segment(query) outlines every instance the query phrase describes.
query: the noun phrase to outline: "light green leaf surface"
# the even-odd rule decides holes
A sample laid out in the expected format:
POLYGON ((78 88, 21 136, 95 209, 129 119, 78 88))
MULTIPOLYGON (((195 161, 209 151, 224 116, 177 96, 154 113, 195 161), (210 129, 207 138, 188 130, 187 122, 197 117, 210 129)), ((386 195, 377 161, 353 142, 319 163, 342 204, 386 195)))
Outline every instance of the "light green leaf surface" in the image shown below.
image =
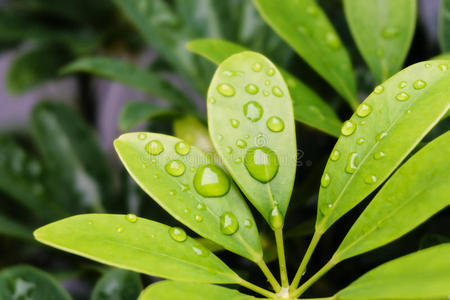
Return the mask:
POLYGON ((173 109, 159 106, 152 103, 141 101, 131 101, 126 103, 122 109, 118 120, 119 128, 124 131, 129 130, 135 127, 141 123, 147 121, 157 118, 173 117, 178 115, 179 113, 173 109))
POLYGON ((335 259, 339 261, 368 251, 389 243, 410 231, 450 204, 450 182, 450 131, 429 143, 400 167, 384 186, 364 211, 352 227, 334 255, 335 259))
MULTIPOLYGON (((4 269, 0 273, 0 280, 5 282, 4 288, 8 289, 5 291, 0 291, 0 296, 5 296, 1 299, 13 299, 40 300, 44 299, 61 300, 69 300, 73 298, 69 295, 51 275, 33 267, 24 265, 20 265, 4 269)), ((2 288, 2 284, 0 284, 0 288, 2 288)))
POLYGON ((347 100, 350 105, 354 108, 359 104, 356 95, 356 84, 351 62, 349 56, 338 35, 322 9, 314 0, 304 0, 300 1, 294 0, 275 1, 271 0, 254 0, 255 5, 268 24, 315 70, 343 97, 347 100))
POLYGON ((196 118, 190 115, 187 115, 183 117, 176 119, 173 123, 173 132, 175 136, 187 142, 192 145, 197 147, 204 152, 213 154, 214 150, 211 140, 209 136, 208 128, 196 118))
POLYGON ((439 30, 438 28, 439 36, 439 41, 441 48, 442 52, 450 52, 450 0, 441 0, 441 6, 439 12, 439 24, 438 22, 439 30))
POLYGON ((428 61, 415 64, 400 72, 376 88, 361 105, 353 116, 343 124, 343 134, 339 139, 333 150, 323 175, 319 194, 318 215, 316 225, 316 230, 323 233, 337 220, 360 202, 380 185, 395 169, 420 141, 446 113, 450 104, 450 87, 448 83, 450 79, 449 62, 445 61, 428 61))
POLYGON ((378 82, 382 82, 401 69, 411 44, 415 29, 417 9, 416 1, 406 0, 370 0, 366 1, 354 0, 345 0, 344 5, 346 18, 350 28, 353 37, 362 55, 369 67, 378 82))
POLYGON ((162 281, 151 285, 144 290, 138 300, 156 300, 154 299, 163 300, 183 299, 196 300, 220 300, 224 299, 233 300, 253 300, 258 298, 240 293, 238 291, 219 286, 207 284, 195 283, 187 283, 171 281, 162 281))
POLYGON ((137 184, 161 206, 175 218, 202 236, 211 240, 231 251, 255 261, 259 261, 263 257, 257 229, 250 211, 240 193, 231 180, 220 168, 215 165, 210 156, 206 155, 196 147, 189 145, 177 138, 160 134, 148 133, 130 133, 120 136, 114 143, 115 149, 126 168, 137 184), (234 215, 226 218, 226 225, 230 222, 238 226, 233 234, 225 230, 226 234, 222 232, 221 220, 230 214, 234 215))
POLYGON ((402 257, 386 263, 368 272, 352 283, 346 288, 336 294, 335 298, 339 300, 368 300, 391 299, 428 300, 447 299, 450 292, 450 271, 450 261, 449 257, 450 249, 450 242, 411 254, 402 257))
POLYGON ((142 284, 139 275, 136 273, 125 270, 117 269, 110 269, 102 276, 96 284, 92 292, 91 300, 120 300, 137 299, 139 295, 142 290, 142 284))
MULTIPOLYGON (((330 135, 338 137, 340 133, 341 122, 331 107, 312 90, 306 85, 288 72, 283 69, 279 69, 283 77, 286 81, 294 106, 294 116, 296 120, 326 133, 330 135)), ((187 46, 189 50, 205 57, 217 64, 219 64, 231 55, 248 50, 237 44, 222 40, 208 39, 199 39, 189 42, 187 46)))
POLYGON ((295 127, 293 114, 292 103, 287 86, 277 68, 265 57, 257 53, 248 51, 233 55, 220 64, 212 80, 208 93, 208 122, 210 135, 216 150, 231 174, 243 192, 273 228, 281 227, 281 223, 287 210, 294 182, 297 158, 295 127))
POLYGON ((177 280, 222 283, 236 283, 238 276, 218 258, 194 239, 184 236, 185 240, 180 242, 172 238, 169 232, 171 227, 149 220, 138 218, 133 222, 125 215, 95 214, 86 214, 71 217, 52 223, 38 229, 34 233, 36 239, 41 242, 53 247, 116 267, 155 276, 177 280))

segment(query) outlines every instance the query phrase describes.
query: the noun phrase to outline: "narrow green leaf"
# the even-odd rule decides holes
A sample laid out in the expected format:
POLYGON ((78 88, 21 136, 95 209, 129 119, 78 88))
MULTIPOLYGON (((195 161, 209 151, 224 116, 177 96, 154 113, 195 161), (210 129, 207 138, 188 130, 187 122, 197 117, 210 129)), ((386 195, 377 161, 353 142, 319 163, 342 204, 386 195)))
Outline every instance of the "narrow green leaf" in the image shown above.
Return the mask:
POLYGON ((338 35, 322 9, 318 6, 314 0, 285 0, 281 2, 270 0, 254 0, 255 5, 268 24, 314 69, 342 96, 347 100, 350 105, 354 108, 359 104, 356 95, 356 85, 351 62, 349 56, 338 35))
MULTIPOLYGON (((333 136, 338 137, 340 133, 341 122, 331 107, 312 90, 305 84, 285 70, 279 68, 280 72, 287 83, 288 87, 294 106, 294 116, 296 120, 333 136)), ((237 44, 222 40, 206 39, 198 39, 188 43, 188 49, 193 52, 203 56, 215 63, 219 64, 231 55, 248 50, 237 44)))
POLYGON ((167 211, 178 220, 202 236, 222 245, 227 249, 254 261, 258 261, 263 257, 257 229, 251 213, 244 200, 225 172, 215 165, 210 156, 206 155, 197 148, 175 137, 151 133, 127 133, 115 140, 114 145, 119 156, 128 171, 139 186, 167 211))
POLYGON ((411 44, 415 29, 417 9, 416 1, 405 0, 393 1, 389 0, 373 1, 345 0, 344 3, 346 18, 353 36, 362 55, 378 82, 382 82, 401 69, 411 44))
POLYGON ((174 136, 184 140, 190 144, 199 148, 204 152, 209 153, 214 152, 214 148, 210 139, 209 135, 208 128, 203 124, 196 118, 192 116, 188 115, 184 117, 176 119, 173 124, 173 128, 174 136))
POLYGON ((450 52, 450 0, 441 0, 441 6, 439 12, 439 40, 442 52, 450 52))
POLYGON ((391 299, 399 299, 424 300, 447 299, 450 292, 450 272, 448 272, 450 265, 449 255, 450 251, 450 242, 411 254, 402 257, 386 263, 366 273, 343 290, 337 293, 335 297, 339 300, 368 300, 391 299))
POLYGON ((133 87, 151 95, 167 101, 172 105, 192 111, 195 107, 192 101, 188 98, 168 81, 164 79, 159 75, 148 70, 136 66, 126 61, 105 57, 89 57, 76 60, 63 68, 62 73, 87 72, 113 80, 124 84, 128 86, 133 87))
POLYGON ((120 300, 137 299, 139 295, 142 290, 142 284, 139 275, 136 273, 124 270, 118 269, 111 269, 101 277, 99 281, 96 284, 92 293, 91 298, 93 300, 120 300))
POLYGON ((27 241, 31 241, 33 240, 32 235, 32 230, 21 223, 6 216, 2 215, 0 215, 0 234, 3 235, 10 236, 16 238, 22 239, 27 241))
POLYGON ((352 227, 334 255, 337 261, 343 260, 382 246, 396 239, 410 231, 450 204, 450 186, 447 182, 450 178, 450 131, 429 143, 400 167, 384 186, 364 211, 352 227))
POLYGON ((36 239, 41 242, 50 246, 113 266, 150 275, 177 280, 222 283, 236 283, 239 277, 218 258, 194 239, 187 237, 185 233, 181 236, 184 241, 178 241, 171 237, 168 226, 152 221, 127 215, 93 214, 86 214, 71 217, 52 223, 38 229, 34 233, 36 239))
POLYGON ((257 298, 240 293, 236 290, 229 289, 224 287, 209 284, 195 283, 187 283, 172 281, 162 281, 151 285, 144 290, 138 300, 152 300, 156 299, 161 300, 186 299, 193 300, 220 300, 224 299, 233 300, 248 300, 257 299, 257 298))
POLYGON ((157 118, 172 117, 177 116, 179 113, 173 109, 159 106, 152 103, 140 101, 131 101, 126 103, 122 109, 120 114, 118 123, 120 129, 124 131, 129 130, 135 127, 141 123, 149 120, 157 118))
POLYGON ((450 87, 448 83, 450 79, 449 62, 445 61, 428 61, 415 64, 400 72, 376 88, 360 106, 350 120, 345 122, 342 128, 342 134, 334 148, 323 174, 319 196, 318 213, 316 225, 316 230, 324 232, 338 219, 360 202, 380 185, 395 169, 420 141, 446 113, 450 104, 450 87))
POLYGON ((274 229, 281 227, 289 202, 292 191, 296 168, 296 144, 295 127, 292 104, 287 86, 276 67, 266 57, 254 52, 243 52, 230 57, 220 64, 212 80, 208 93, 208 120, 210 135, 216 150, 233 177, 247 197, 274 229))
POLYGON ((22 265, 3 269, 0 273, 0 278, 6 282, 5 286, 9 290, 5 291, 0 291, 0 295, 5 294, 10 296, 2 299, 16 299, 39 300, 45 299, 60 300, 71 300, 70 296, 51 275, 31 266, 22 265))

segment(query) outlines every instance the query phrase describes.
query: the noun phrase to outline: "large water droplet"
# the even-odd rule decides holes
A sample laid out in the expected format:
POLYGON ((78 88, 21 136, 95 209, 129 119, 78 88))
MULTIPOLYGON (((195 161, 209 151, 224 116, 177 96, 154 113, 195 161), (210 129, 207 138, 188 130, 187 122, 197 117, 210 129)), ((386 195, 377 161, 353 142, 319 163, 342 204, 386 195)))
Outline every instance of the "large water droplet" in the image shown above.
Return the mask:
POLYGON ((169 230, 169 234, 173 240, 177 241, 178 242, 184 242, 187 238, 187 236, 185 232, 182 228, 176 227, 171 227, 169 230))
POLYGON ((190 151, 190 145, 182 141, 176 143, 175 148, 176 153, 178 153, 180 155, 187 155, 190 151))
POLYGON ((352 120, 348 120, 343 123, 341 130, 342 135, 347 136, 353 134, 356 129, 356 125, 352 120))
POLYGON ((278 86, 274 86, 273 88, 272 86, 272 92, 274 96, 279 97, 283 97, 284 93, 283 92, 278 86))
POLYGON ((235 91, 234 87, 229 84, 225 83, 224 83, 217 85, 217 91, 222 95, 226 97, 231 97, 235 95, 235 91))
POLYGON ((345 171, 346 172, 350 174, 354 173, 355 172, 357 168, 356 163, 356 159, 358 155, 356 152, 351 152, 348 157, 346 166, 345 171))
POLYGON ((401 81, 398 86, 401 90, 402 89, 406 87, 407 86, 407 82, 405 81, 401 81))
POLYGON ((134 214, 127 214, 126 216, 126 220, 130 221, 128 222, 135 223, 137 220, 137 216, 134 214))
POLYGON ((324 188, 328 187, 331 181, 331 178, 329 174, 328 173, 324 173, 321 179, 321 186, 324 188))
POLYGON ((337 150, 333 150, 332 155, 331 153, 330 159, 333 161, 337 161, 340 157, 340 152, 337 150))
POLYGON ((333 49, 339 49, 341 45, 341 43, 339 39, 336 34, 332 32, 328 32, 325 37, 325 40, 328 46, 333 49))
POLYGON ((384 87, 380 85, 379 85, 375 87, 374 92, 376 94, 380 94, 384 91, 384 87))
POLYGON ((278 157, 274 151, 267 147, 253 147, 248 150, 246 154, 244 162, 245 166, 252 177, 259 181, 264 183, 268 182, 273 179, 277 172, 279 167, 278 157))
POLYGON ((414 89, 418 90, 421 89, 422 89, 426 87, 426 82, 422 80, 419 80, 415 81, 413 85, 414 89))
POLYGON ((359 117, 365 117, 367 116, 372 112, 372 108, 369 104, 365 103, 361 103, 358 107, 356 111, 356 112, 359 117))
POLYGON ((256 122, 261 119, 261 118, 263 114, 263 109, 261 105, 257 102, 255 101, 251 101, 247 103, 246 103, 243 108, 244 114, 247 119, 253 122, 256 122))
POLYGON ((165 166, 165 170, 168 171, 166 172, 173 176, 178 177, 184 174, 185 170, 185 166, 183 162, 179 160, 171 160, 173 161, 169 161, 165 166))
POLYGON ((262 70, 262 64, 258 63, 254 63, 252 66, 252 70, 256 72, 258 72, 262 70))
POLYGON ((275 205, 270 214, 269 218, 269 222, 272 228, 275 230, 283 227, 284 221, 283 216, 279 209, 278 205, 275 205))
POLYGON ((226 235, 231 235, 235 233, 238 229, 239 228, 239 224, 236 217, 235 216, 232 212, 226 212, 220 216, 220 224, 221 232, 226 235))
POLYGON ((247 146, 247 145, 246 141, 242 139, 238 139, 236 142, 236 146, 240 148, 246 148, 247 146))
POLYGON ((147 134, 142 132, 140 134, 139 132, 137 136, 139 140, 145 140, 147 138, 147 134))
POLYGON ((246 92, 252 95, 253 95, 257 94, 259 90, 258 86, 257 86, 254 84, 247 84, 245 88, 246 92))
POLYGON ((387 26, 382 29, 381 35, 383 38, 390 39, 396 37, 399 33, 399 29, 397 27, 391 26, 387 26))
POLYGON ((239 121, 235 119, 232 119, 231 118, 230 123, 233 128, 238 128, 240 124, 240 123, 239 121))
POLYGON ((194 177, 194 187, 197 192, 201 195, 205 197, 219 197, 225 195, 228 191, 230 187, 230 182, 228 177, 222 169, 212 164, 208 164, 200 167, 197 170, 194 177))
POLYGON ((402 92, 396 95, 396 100, 401 101, 405 101, 409 99, 409 94, 406 93, 406 92, 402 92))
POLYGON ((374 157, 374 159, 378 160, 383 158, 383 156, 384 158, 386 154, 382 151, 378 151, 380 152, 376 152, 373 157, 374 157))
POLYGON ((446 64, 439 64, 438 66, 441 71, 447 71, 448 69, 448 65, 446 64))
POLYGON ((147 144, 145 148, 147 152, 148 153, 152 155, 158 155, 164 151, 164 148, 161 142, 157 140, 153 140, 148 143, 147 144))
POLYGON ((364 182, 367 184, 372 184, 376 182, 377 180, 376 176, 372 175, 367 176, 364 180, 364 182))
POLYGON ((269 130, 273 132, 279 132, 283 131, 284 127, 284 123, 282 119, 276 116, 273 116, 268 119, 266 124, 269 130))

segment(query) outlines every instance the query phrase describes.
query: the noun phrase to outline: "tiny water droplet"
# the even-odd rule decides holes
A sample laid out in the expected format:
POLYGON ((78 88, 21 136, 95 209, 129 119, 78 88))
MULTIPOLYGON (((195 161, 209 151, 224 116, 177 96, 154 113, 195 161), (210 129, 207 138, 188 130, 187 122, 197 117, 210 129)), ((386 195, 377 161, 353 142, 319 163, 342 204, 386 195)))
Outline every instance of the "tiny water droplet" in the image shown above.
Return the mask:
POLYGON ((279 132, 283 131, 284 127, 284 123, 282 119, 276 116, 273 116, 268 119, 266 124, 269 130, 273 132, 279 132))
POLYGON ((228 145, 225 149, 226 152, 230 154, 233 152, 233 148, 229 146, 228 145))
POLYGON ((175 148, 176 153, 178 153, 180 155, 187 155, 190 151, 190 145, 182 141, 176 143, 175 148))
POLYGON ((269 76, 273 76, 275 73, 275 69, 271 68, 269 68, 266 72, 267 75, 269 76))
POLYGON ((220 142, 221 141, 223 140, 223 135, 219 134, 218 133, 217 138, 220 142))
POLYGON ((235 216, 232 212, 226 212, 220 216, 220 224, 221 232, 226 235, 231 235, 235 233, 238 229, 239 228, 239 224, 236 217, 235 216))
POLYGON ((304 26, 298 26, 297 28, 299 32, 306 36, 310 36, 311 35, 311 31, 309 30, 310 29, 304 26))
POLYGON ((151 161, 152 164, 156 164, 157 163, 157 159, 156 158, 152 158, 151 161))
POLYGON ((359 124, 360 125, 362 126, 366 124, 367 123, 364 119, 363 121, 360 121, 359 124))
POLYGON ((427 63, 425 64, 425 68, 430 68, 431 66, 431 64, 427 63))
POLYGON ((187 184, 181 184, 181 190, 184 192, 189 190, 190 188, 191 187, 187 184))
POLYGON ((208 100, 208 102, 212 104, 216 103, 216 99, 212 97, 211 96, 208 100))
POLYGON ((228 177, 222 169, 216 166, 211 164, 207 164, 199 167, 194 176, 194 187, 197 192, 201 195, 205 197, 219 197, 225 195, 229 191, 230 185, 230 181, 228 177))
POLYGON ((246 92, 252 95, 254 95, 258 93, 259 89, 257 85, 253 84, 247 84, 245 88, 246 92))
POLYGON ((278 86, 274 86, 273 88, 272 86, 272 94, 277 97, 283 97, 284 93, 283 92, 278 86))
POLYGON ((380 94, 384 91, 384 87, 380 85, 379 85, 375 87, 374 92, 376 94, 380 94))
POLYGON ((275 205, 270 214, 269 218, 269 222, 271 226, 273 229, 277 229, 282 228, 284 223, 283 216, 278 207, 278 205, 275 205))
POLYGON ((192 249, 196 255, 203 257, 207 257, 209 255, 209 251, 204 248, 200 246, 193 246, 192 249))
POLYGON ((118 226, 117 228, 116 226, 116 230, 118 233, 122 233, 124 230, 124 228, 120 226, 118 226))
POLYGON ((127 214, 126 216, 126 220, 130 221, 128 222, 135 223, 137 220, 137 216, 134 214, 127 214))
POLYGON ((411 112, 411 111, 409 108, 407 111, 406 109, 404 113, 406 114, 410 114, 411 112))
POLYGON ((242 139, 238 139, 236 142, 236 146, 240 148, 246 148, 247 146, 247 145, 246 141, 242 139))
POLYGON ((382 151, 378 151, 380 152, 376 152, 373 157, 374 157, 375 160, 378 160, 383 158, 383 156, 384 158, 386 154, 382 151))
POLYGON ((150 166, 146 163, 143 163, 142 166, 143 168, 147 168, 150 166))
POLYGON ((378 133, 376 137, 376 141, 380 141, 386 137, 387 135, 387 133, 385 132, 381 132, 379 133, 378 133))
POLYGON ((234 119, 230 119, 230 123, 233 128, 238 128, 240 124, 240 122, 238 120, 234 119))
POLYGON ((337 161, 340 157, 340 152, 337 150, 333 150, 332 155, 331 153, 330 159, 333 161, 337 161))
POLYGON ((174 190, 170 190, 172 191, 169 191, 169 195, 172 196, 176 195, 178 193, 174 190))
POLYGON ((309 15, 313 16, 317 16, 319 12, 319 10, 316 5, 312 5, 308 6, 307 10, 306 10, 309 15))
POLYGON ((328 32, 325 37, 325 40, 328 46, 333 49, 338 49, 341 47, 341 43, 339 39, 336 34, 332 32, 328 32))
POLYGON ((357 168, 356 163, 356 159, 358 155, 359 154, 355 152, 351 152, 353 153, 350 153, 347 160, 347 164, 345 169, 345 173, 346 172, 350 174, 353 174, 356 170, 357 168))
POLYGON ((351 135, 355 132, 356 128, 356 124, 351 120, 346 120, 342 126, 341 131, 342 135, 346 136, 350 136, 351 135))
POLYGON ((245 135, 244 137, 245 139, 249 139, 250 137, 250 135, 245 135))
POLYGON ((185 170, 185 166, 183 162, 179 160, 171 160, 173 161, 169 161, 165 166, 165 170, 171 175, 175 177, 178 177, 184 174, 185 170))
POLYGON ((264 82, 265 86, 268 86, 272 83, 268 80, 265 80, 265 84, 264 82))
POLYGON ((88 225, 92 225, 93 223, 92 219, 91 221, 90 219, 88 222, 88 225))
POLYGON ((151 234, 151 236, 150 234, 151 238, 156 238, 156 234, 151 234))
POLYGON ((234 161, 234 163, 238 164, 242 162, 242 158, 238 157, 240 158, 236 158, 234 161))
POLYGON ((376 176, 372 175, 367 176, 364 180, 364 182, 367 184, 372 184, 376 182, 377 180, 376 176))
POLYGON ((270 95, 270 92, 266 90, 263 90, 263 94, 266 98, 267 97, 270 95))
POLYGON ((422 80, 416 80, 413 85, 414 89, 418 90, 421 89, 425 88, 426 86, 426 82, 422 80))
POLYGON ((359 117, 365 117, 367 116, 372 112, 372 108, 369 104, 365 103, 361 103, 358 107, 356 111, 356 112, 359 117))
POLYGON ((222 95, 226 97, 231 97, 235 95, 235 90, 233 86, 229 84, 225 83, 224 83, 217 85, 217 91, 222 95))
POLYGON ((267 147, 251 147, 247 152, 245 156, 244 164, 251 176, 262 183, 266 183, 270 181, 274 178, 278 171, 279 166, 278 157, 274 151, 267 147))
POLYGON ((247 228, 251 228, 253 225, 252 221, 248 219, 245 219, 244 222, 244 226, 247 228))
POLYGON ((180 242, 184 242, 187 238, 186 232, 181 228, 177 227, 171 227, 169 230, 169 234, 174 241, 180 242))
POLYGON ((407 82, 405 81, 401 81, 398 86, 398 88, 402 89, 406 87, 407 86, 407 82))
POLYGON ((250 101, 245 104, 243 108, 244 116, 249 120, 253 122, 256 122, 261 119, 261 118, 263 114, 263 109, 261 105, 258 102, 254 101, 250 101))
POLYGON ((153 175, 154 180, 155 179, 159 179, 160 178, 160 174, 157 173, 153 175))
POLYGON ((184 213, 189 214, 190 213, 190 209, 189 208, 185 208, 184 211, 184 213))
POLYGON ((406 92, 402 92, 398 94, 397 93, 396 100, 401 101, 405 101, 409 99, 409 94, 406 93, 406 92))
POLYGON ((380 48, 377 49, 375 53, 377 57, 382 58, 384 55, 384 49, 380 47, 380 48))
POLYGON ((355 142, 359 145, 361 145, 365 143, 366 141, 366 139, 364 138, 360 138, 355 142))
POLYGON ((145 140, 147 138, 147 134, 145 133, 141 133, 143 132, 139 133, 138 134, 137 136, 139 140, 145 140))
POLYGON ((199 223, 203 221, 203 217, 200 215, 195 215, 194 219, 195 219, 196 222, 200 222, 199 223))
POLYGON ((333 204, 331 203, 330 202, 327 206, 329 207, 327 208, 332 208, 333 204))
POLYGON ((448 65, 446 64, 439 64, 438 66, 441 71, 447 71, 448 69, 448 65))
POLYGON ((256 72, 258 72, 262 70, 262 64, 258 63, 254 63, 252 66, 252 70, 256 72))
POLYGON ((381 33, 382 37, 386 39, 390 39, 396 37, 399 33, 399 29, 396 27, 392 26, 388 26, 383 28, 381 33))
POLYGON ((324 173, 321 179, 321 186, 324 188, 328 187, 331 181, 331 178, 329 174, 328 173, 324 173))
POLYGON ((147 144, 145 148, 147 152, 148 153, 152 155, 158 155, 164 151, 164 148, 161 142, 157 140, 153 140, 148 143, 147 144))
POLYGON ((202 210, 206 210, 206 205, 203 203, 198 203, 196 207, 197 209, 202 210))

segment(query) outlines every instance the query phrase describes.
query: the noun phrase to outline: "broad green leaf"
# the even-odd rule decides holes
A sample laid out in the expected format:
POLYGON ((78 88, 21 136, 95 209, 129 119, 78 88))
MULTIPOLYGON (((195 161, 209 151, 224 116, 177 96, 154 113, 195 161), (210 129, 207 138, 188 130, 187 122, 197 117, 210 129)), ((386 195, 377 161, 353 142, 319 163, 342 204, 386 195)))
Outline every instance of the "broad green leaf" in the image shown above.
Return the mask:
POLYGON ((417 9, 416 1, 406 0, 371 0, 367 1, 353 0, 345 0, 344 5, 346 18, 350 28, 353 37, 362 55, 369 67, 378 82, 382 82, 397 72, 401 69, 411 44, 415 29, 417 9))
POLYGON ((198 283, 187 283, 172 281, 162 281, 151 285, 144 290, 138 300, 152 300, 156 299, 161 300, 186 299, 193 300, 220 300, 224 299, 233 300, 248 300, 257 299, 255 297, 239 293, 238 291, 215 285, 198 283))
POLYGON ((38 229, 34 233, 36 239, 41 242, 50 246, 113 266, 150 275, 177 280, 222 283, 236 283, 239 277, 218 258, 194 239, 187 237, 182 228, 178 229, 177 241, 171 235, 171 227, 152 221, 128 215, 94 214, 86 214, 71 217, 52 223, 38 229))
POLYGON ((335 299, 342 300, 368 300, 391 299, 430 300, 447 299, 450 292, 450 271, 450 261, 449 257, 450 249, 450 242, 411 254, 402 257, 386 263, 368 272, 352 283, 346 288, 336 294, 335 299))
POLYGON ((139 67, 125 61, 106 57, 89 57, 79 59, 64 67, 63 73, 86 72, 107 78, 124 84, 128 86, 133 87, 151 95, 167 101, 174 106, 192 111, 195 107, 192 101, 188 98, 168 81, 164 79, 159 75, 148 70, 139 67))
POLYGON ((139 275, 136 273, 124 270, 118 269, 111 269, 101 277, 94 287, 91 297, 92 300, 120 300, 137 299, 139 295, 142 290, 142 284, 139 275))
POLYGON ((122 162, 137 184, 161 206, 175 218, 200 235, 213 241, 231 251, 255 261, 259 261, 263 257, 257 229, 250 211, 240 193, 226 173, 214 164, 210 156, 206 155, 197 148, 175 137, 151 133, 129 133, 121 136, 113 143, 122 162))
POLYGON ((342 96, 347 100, 350 105, 354 108, 359 104, 356 95, 356 85, 351 62, 349 56, 338 35, 322 9, 318 6, 314 0, 304 0, 300 1, 294 0, 275 1, 271 0, 254 0, 255 5, 268 24, 315 70, 342 96))
POLYGON ((441 6, 439 12, 439 40, 442 52, 450 52, 450 0, 441 0, 441 6))
POLYGON ((380 185, 395 169, 420 141, 445 114, 450 104, 450 87, 448 83, 450 79, 449 62, 445 61, 427 61, 410 66, 392 77, 376 88, 359 107, 356 113, 342 126, 342 134, 333 150, 322 177, 319 195, 318 214, 316 225, 316 231, 324 232, 337 220, 360 202, 380 185))
POLYGON ((77 113, 63 104, 52 102, 42 102, 34 108, 32 115, 32 133, 38 148, 48 169, 53 174, 54 180, 64 187, 64 193, 60 196, 65 198, 69 206, 76 211, 83 211, 87 208, 102 212, 104 204, 111 208, 114 202, 111 172, 106 155, 102 149, 93 131, 77 113))
POLYGON ((120 114, 118 123, 120 129, 124 131, 129 130, 135 127, 141 123, 152 119, 164 117, 173 117, 178 115, 179 113, 173 109, 159 106, 152 103, 140 101, 131 101, 126 103, 122 109, 120 114))
POLYGON ((0 292, 0 295, 5 294, 11 296, 3 299, 16 299, 39 300, 45 299, 60 300, 70 300, 71 298, 69 294, 65 291, 55 279, 48 274, 31 266, 22 265, 3 269, 0 273, 0 278, 4 280, 8 289, 7 291, 0 292))
MULTIPOLYGON (((341 122, 331 107, 312 90, 306 85, 288 72, 279 68, 280 72, 287 83, 288 87, 294 106, 294 116, 296 120, 333 136, 338 137, 340 133, 341 122)), ((207 58, 218 65, 231 55, 248 50, 239 45, 227 41, 210 39, 198 39, 188 43, 188 49, 207 58)))
POLYGON ((32 241, 33 240, 32 235, 32 230, 26 226, 21 223, 6 216, 2 215, 0 215, 0 234, 3 235, 9 236, 21 239, 28 241, 32 241))
POLYGON ((174 136, 184 140, 190 144, 199 148, 204 152, 209 153, 215 152, 209 135, 208 128, 203 124, 196 118, 192 116, 188 115, 186 116, 175 120, 173 124, 173 128, 174 136))
POLYGON ((352 227, 334 255, 337 262, 382 246, 396 239, 410 231, 450 204, 450 186, 448 182, 450 178, 450 131, 429 143, 397 170, 371 202, 352 227))
POLYGON ((257 53, 248 51, 233 55, 220 64, 212 80, 208 93, 208 122, 210 135, 216 150, 231 174, 243 192, 274 229, 281 227, 289 202, 293 186, 296 168, 296 146, 295 125, 291 100, 287 86, 277 68, 265 57, 257 53))

